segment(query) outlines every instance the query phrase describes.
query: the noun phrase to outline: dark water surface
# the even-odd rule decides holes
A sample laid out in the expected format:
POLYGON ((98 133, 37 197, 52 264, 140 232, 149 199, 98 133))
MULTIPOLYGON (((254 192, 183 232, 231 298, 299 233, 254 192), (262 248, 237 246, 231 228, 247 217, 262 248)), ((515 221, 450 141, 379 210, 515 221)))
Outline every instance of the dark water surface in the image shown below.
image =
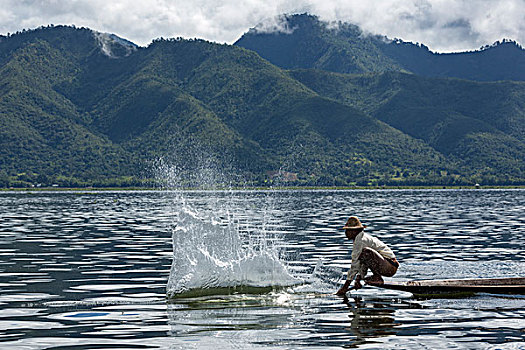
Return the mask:
POLYGON ((172 233, 175 226, 173 192, 35 193, 0 193, 0 349, 302 349, 354 348, 379 349, 525 349, 525 297, 483 294, 457 299, 416 299, 407 293, 387 291, 366 287, 345 299, 334 296, 343 273, 350 263, 350 244, 338 228, 353 214, 359 215, 370 233, 391 245, 402 265, 395 278, 399 280, 437 278, 525 276, 525 190, 383 190, 379 191, 360 191, 196 192, 183 194, 185 202, 200 210, 213 212, 225 197, 232 213, 242 212, 241 222, 265 222, 265 230, 279 233, 278 245, 286 251, 287 263, 292 274, 306 282, 298 287, 278 289, 268 292, 203 295, 167 300, 166 288, 173 256, 172 233))

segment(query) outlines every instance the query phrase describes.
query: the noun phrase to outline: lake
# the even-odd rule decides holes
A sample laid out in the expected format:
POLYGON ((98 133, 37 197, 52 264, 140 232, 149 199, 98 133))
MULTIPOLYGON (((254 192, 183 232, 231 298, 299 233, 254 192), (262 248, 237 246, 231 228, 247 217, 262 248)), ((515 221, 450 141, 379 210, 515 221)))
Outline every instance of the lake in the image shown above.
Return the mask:
POLYGON ((0 193, 0 349, 335 349, 348 348, 371 349, 525 349, 525 296, 482 294, 461 298, 418 299, 407 293, 366 287, 343 298, 334 296, 350 263, 351 244, 340 229, 349 215, 359 215, 368 232, 389 244, 402 264, 394 280, 525 276, 525 190, 396 190, 298 191, 224 191, 6 192, 0 193))

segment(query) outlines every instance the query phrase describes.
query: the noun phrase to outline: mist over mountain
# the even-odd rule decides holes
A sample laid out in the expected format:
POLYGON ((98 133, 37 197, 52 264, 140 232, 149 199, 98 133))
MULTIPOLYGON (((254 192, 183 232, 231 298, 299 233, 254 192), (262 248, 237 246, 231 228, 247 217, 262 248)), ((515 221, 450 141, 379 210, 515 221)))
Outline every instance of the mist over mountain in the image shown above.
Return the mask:
POLYGON ((284 16, 279 26, 269 30, 263 26, 253 28, 245 34, 234 44, 255 51, 274 64, 284 69, 309 68, 325 70, 333 72, 359 74, 370 72, 380 72, 395 71, 408 72, 428 77, 452 77, 480 81, 517 80, 521 81, 525 80, 525 51, 517 42, 506 40, 485 46, 478 51, 440 54, 431 52, 424 44, 416 44, 382 36, 376 36, 365 33, 357 26, 341 22, 335 23, 322 22, 315 16, 304 14, 284 16))
MULTIPOLYGON (((386 185, 524 184, 525 83, 518 81, 520 61, 486 72, 482 63, 470 67, 471 81, 450 78, 435 66, 436 74, 416 73, 417 64, 426 69, 425 57, 436 57, 421 45, 389 42, 376 37, 364 36, 357 27, 343 25, 334 32, 312 16, 292 16, 289 33, 248 33, 234 45, 215 44, 201 40, 159 39, 144 48, 111 34, 98 33, 86 28, 53 26, 0 37, 0 186, 27 186, 32 184, 72 186, 123 186, 149 184, 151 166, 159 158, 177 162, 183 167, 211 159, 240 184, 266 185, 280 177, 281 184, 308 185, 386 185), (506 75, 513 75, 515 81, 479 82, 506 75), (275 57, 265 57, 265 52, 275 53, 275 57)), ((497 49, 497 63, 523 57, 523 50, 514 43, 505 43, 474 53, 464 53, 465 57, 485 56, 497 49)))

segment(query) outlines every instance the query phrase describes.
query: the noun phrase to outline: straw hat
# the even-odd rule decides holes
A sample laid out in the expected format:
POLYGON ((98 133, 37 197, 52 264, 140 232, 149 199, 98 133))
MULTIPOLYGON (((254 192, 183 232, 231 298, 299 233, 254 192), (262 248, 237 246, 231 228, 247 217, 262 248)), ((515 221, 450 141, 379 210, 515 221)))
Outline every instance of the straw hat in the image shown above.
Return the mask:
POLYGON ((345 225, 342 229, 363 229, 367 226, 361 223, 358 217, 354 216, 351 216, 347 221, 345 225))

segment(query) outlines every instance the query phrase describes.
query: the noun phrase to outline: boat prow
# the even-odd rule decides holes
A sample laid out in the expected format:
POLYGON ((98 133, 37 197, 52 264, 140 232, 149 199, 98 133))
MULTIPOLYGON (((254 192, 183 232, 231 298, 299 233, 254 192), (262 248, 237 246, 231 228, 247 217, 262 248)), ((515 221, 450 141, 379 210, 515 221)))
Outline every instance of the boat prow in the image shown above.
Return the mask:
POLYGON ((399 282, 395 281, 388 281, 382 284, 376 284, 370 283, 370 285, 382 288, 410 292, 417 295, 428 295, 448 293, 481 293, 510 294, 521 295, 525 294, 525 277, 514 277, 510 278, 492 278, 470 279, 427 280, 420 280, 399 282))

